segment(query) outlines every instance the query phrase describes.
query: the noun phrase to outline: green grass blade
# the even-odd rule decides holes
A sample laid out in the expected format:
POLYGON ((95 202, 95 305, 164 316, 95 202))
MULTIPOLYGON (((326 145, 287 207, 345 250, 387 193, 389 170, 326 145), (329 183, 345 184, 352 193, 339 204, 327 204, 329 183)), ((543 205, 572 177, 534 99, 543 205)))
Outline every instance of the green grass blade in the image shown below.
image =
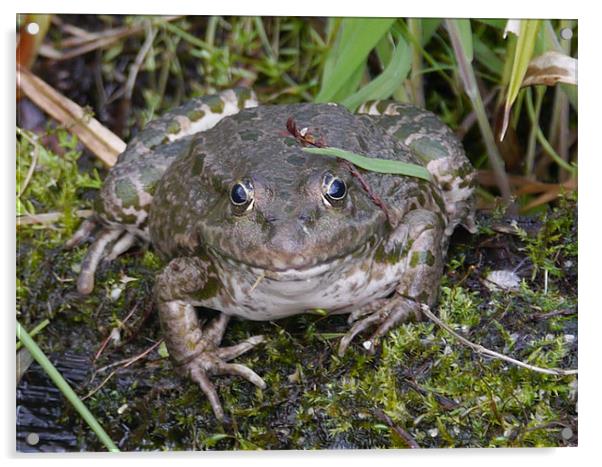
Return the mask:
POLYGON ((522 82, 526 72, 534 50, 541 21, 542 20, 521 20, 520 34, 516 46, 512 69, 509 81, 504 110, 504 118, 500 137, 503 138, 507 128, 509 119, 509 114, 513 104, 517 97, 521 87, 522 82))
POLYGON ((459 35, 459 39, 463 47, 465 57, 469 63, 472 63, 474 57, 473 46, 472 33, 471 29, 470 20, 466 19, 454 19, 459 35))
POLYGON ((466 93, 470 99, 475 113, 481 134, 487 150, 487 154, 490 164, 495 176, 498 187, 505 201, 509 204, 511 201, 511 191, 503 160, 495 143, 494 137, 477 84, 475 74, 470 62, 468 53, 464 49, 465 45, 461 36, 461 32, 458 26, 458 20, 448 19, 446 25, 452 44, 458 65, 459 73, 466 93))
POLYGON ((119 452, 119 450, 105 431, 54 366, 27 332, 17 320, 17 337, 23 344, 52 380, 91 428, 110 452, 119 452))
POLYGON ((384 70, 380 75, 354 94, 342 101, 342 104, 354 112, 360 104, 369 100, 385 99, 391 96, 401 83, 407 76, 410 69, 411 54, 407 43, 400 37, 399 41, 393 53, 391 60, 384 70))
POLYGON ((476 35, 473 35, 473 44, 475 56, 478 62, 481 64, 497 77, 501 77, 503 73, 504 63, 495 53, 491 48, 476 35))
POLYGON ((431 175, 425 167, 417 165, 394 160, 389 160, 367 157, 337 148, 328 147, 326 148, 302 148, 308 153, 340 158, 348 161, 360 168, 370 171, 381 173, 402 175, 420 178, 431 182, 431 175))
POLYGON ((443 20, 438 18, 424 18, 421 20, 422 26, 422 33, 421 42, 423 47, 426 46, 433 36, 443 20))
POLYGON ((341 24, 334 47, 330 50, 327 58, 328 68, 323 75, 322 85, 320 91, 316 97, 316 102, 330 102, 348 80, 366 60, 370 52, 389 29, 394 22, 396 18, 346 18, 341 21, 341 24))
MULTIPOLYGON (((40 332, 50 323, 48 319, 44 319, 44 320, 33 328, 29 333, 30 337, 34 338, 33 337, 40 332)), ((18 351, 22 346, 22 342, 17 342, 16 350, 18 351)))

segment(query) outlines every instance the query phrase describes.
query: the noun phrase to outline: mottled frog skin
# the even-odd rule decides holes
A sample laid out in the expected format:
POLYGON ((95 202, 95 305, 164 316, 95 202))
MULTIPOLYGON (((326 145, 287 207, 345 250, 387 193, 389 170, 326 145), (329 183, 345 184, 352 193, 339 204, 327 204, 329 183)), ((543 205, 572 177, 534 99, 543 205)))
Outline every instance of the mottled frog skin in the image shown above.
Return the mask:
POLYGON ((356 115, 335 104, 308 104, 257 106, 252 92, 239 89, 192 101, 150 124, 128 146, 104 183, 92 218, 86 220, 67 246, 74 246, 99 229, 82 267, 77 289, 86 294, 93 289, 95 269, 102 258, 112 260, 139 240, 150 242, 166 264, 156 281, 155 293, 168 350, 177 366, 201 386, 218 418, 225 417, 210 375, 238 374, 262 389, 266 383, 247 366, 229 362, 265 339, 258 335, 231 347, 219 347, 230 316, 253 320, 273 320, 319 308, 333 314, 348 313, 351 327, 338 346, 341 356, 357 334, 371 331, 363 346, 372 351, 388 330, 410 317, 420 317, 420 306, 435 304, 449 237, 458 223, 473 231, 473 170, 453 132, 431 113, 410 105, 387 102, 365 104, 356 115), (412 177, 359 171, 370 194, 348 166, 334 158, 303 152, 304 138, 287 131, 287 120, 291 117, 303 135, 311 135, 325 144, 367 156, 423 164, 432 175, 432 182, 412 177), (196 306, 221 311, 217 318, 201 327, 196 306), (375 196, 382 200, 385 209, 374 202, 375 196))

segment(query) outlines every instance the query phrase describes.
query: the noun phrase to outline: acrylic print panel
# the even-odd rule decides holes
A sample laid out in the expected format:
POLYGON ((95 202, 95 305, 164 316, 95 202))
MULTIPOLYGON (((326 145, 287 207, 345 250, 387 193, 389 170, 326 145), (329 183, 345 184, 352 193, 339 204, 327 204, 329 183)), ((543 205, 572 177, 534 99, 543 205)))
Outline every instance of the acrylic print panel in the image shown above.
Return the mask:
POLYGON ((155 16, 21 14, 17 16, 17 318, 19 330, 16 442, 19 452, 267 449, 271 450, 478 447, 560 447, 577 445, 577 61, 578 21, 390 18, 155 16))

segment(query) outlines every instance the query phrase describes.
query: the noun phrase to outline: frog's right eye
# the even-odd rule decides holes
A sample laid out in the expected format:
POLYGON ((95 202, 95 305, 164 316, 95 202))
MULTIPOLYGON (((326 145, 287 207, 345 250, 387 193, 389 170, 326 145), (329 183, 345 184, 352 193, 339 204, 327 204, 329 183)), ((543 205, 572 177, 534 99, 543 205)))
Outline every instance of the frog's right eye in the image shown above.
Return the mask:
POLYGON ((240 212, 248 211, 252 209, 254 202, 254 189, 250 180, 242 180, 235 183, 230 190, 230 199, 233 206, 240 212))

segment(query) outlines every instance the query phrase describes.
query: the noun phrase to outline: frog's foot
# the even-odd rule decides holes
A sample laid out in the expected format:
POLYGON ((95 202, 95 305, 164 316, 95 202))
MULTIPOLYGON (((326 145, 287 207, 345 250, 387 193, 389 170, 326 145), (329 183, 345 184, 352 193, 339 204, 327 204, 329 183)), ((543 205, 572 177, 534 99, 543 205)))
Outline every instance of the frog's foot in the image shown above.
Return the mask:
POLYGON ((228 347, 209 346, 204 350, 196 355, 193 360, 184 364, 183 367, 192 380, 196 382, 208 399, 215 415, 220 421, 224 421, 225 417, 216 389, 210 379, 210 375, 232 375, 242 377, 261 389, 265 389, 266 385, 263 379, 247 366, 240 364, 227 362, 246 352, 258 344, 264 341, 263 336, 254 336, 236 345, 228 347))
MULTIPOLYGON (((123 226, 116 227, 113 226, 101 228, 95 240, 89 248, 85 257, 81 265, 81 269, 77 282, 77 291, 82 294, 87 294, 91 293, 94 287, 95 274, 99 263, 104 258, 105 261, 110 262, 133 246, 137 240, 137 236, 128 231, 123 226)), ((84 221, 80 227, 74 234, 65 244, 65 248, 70 249, 80 245, 90 237, 93 231, 97 229, 100 224, 97 220, 90 218, 84 221)))
MULTIPOLYGON (((211 375, 232 375, 242 377, 261 389, 267 386, 263 379, 247 366, 240 364, 228 362, 245 353, 266 339, 261 335, 253 336, 236 345, 225 347, 219 347, 223 335, 229 319, 227 315, 222 314, 202 328, 198 327, 196 336, 203 336, 197 340, 194 351, 175 364, 181 367, 190 378, 197 383, 208 399, 215 415, 221 421, 225 421, 225 414, 219 399, 217 391, 210 378, 211 375)), ((183 355, 183 349, 172 348, 175 355, 183 355)))
POLYGON ((379 300, 355 311, 351 314, 348 321, 353 324, 351 328, 341 340, 338 352, 339 356, 343 356, 352 340, 360 333, 368 329, 376 327, 375 331, 367 341, 363 342, 363 346, 371 353, 375 351, 379 339, 395 326, 411 318, 420 318, 420 308, 419 303, 412 299, 403 296, 396 293, 393 297, 379 300))

